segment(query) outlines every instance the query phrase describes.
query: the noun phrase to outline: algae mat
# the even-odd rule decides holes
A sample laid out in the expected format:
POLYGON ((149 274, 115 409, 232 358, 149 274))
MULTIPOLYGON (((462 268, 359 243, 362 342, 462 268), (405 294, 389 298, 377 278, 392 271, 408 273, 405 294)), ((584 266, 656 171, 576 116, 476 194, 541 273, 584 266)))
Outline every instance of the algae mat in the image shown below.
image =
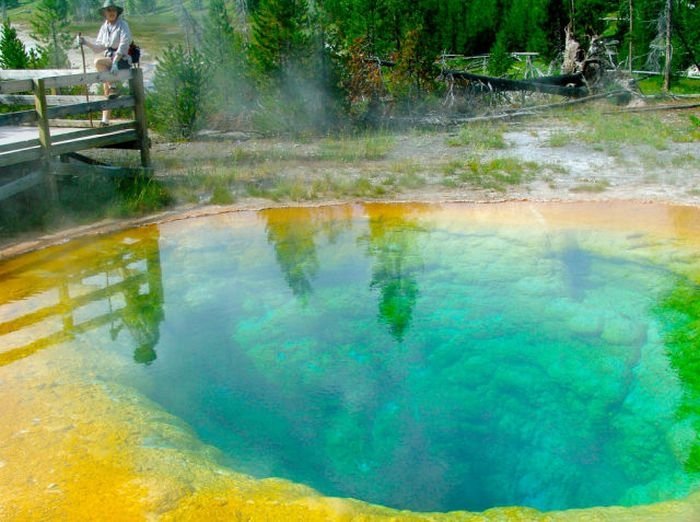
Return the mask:
POLYGON ((549 204, 513 203, 493 205, 362 205, 241 212, 142 227, 97 239, 83 239, 13 259, 0 265, 0 519, 13 520, 138 520, 142 519, 321 520, 423 519, 436 520, 695 520, 700 518, 699 472, 700 214, 695 208, 625 203, 549 204))

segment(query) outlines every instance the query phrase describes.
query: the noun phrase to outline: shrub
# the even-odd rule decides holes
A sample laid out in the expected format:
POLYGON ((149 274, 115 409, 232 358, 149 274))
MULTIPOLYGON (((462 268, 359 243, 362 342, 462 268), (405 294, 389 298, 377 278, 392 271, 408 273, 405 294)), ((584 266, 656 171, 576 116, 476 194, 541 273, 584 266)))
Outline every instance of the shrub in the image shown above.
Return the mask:
POLYGON ((208 102, 210 88, 208 84, 210 65, 198 51, 185 49, 181 44, 166 50, 160 59, 154 78, 154 88, 149 100, 151 108, 150 112, 153 128, 169 138, 178 139, 190 139, 199 128, 210 110, 208 102))

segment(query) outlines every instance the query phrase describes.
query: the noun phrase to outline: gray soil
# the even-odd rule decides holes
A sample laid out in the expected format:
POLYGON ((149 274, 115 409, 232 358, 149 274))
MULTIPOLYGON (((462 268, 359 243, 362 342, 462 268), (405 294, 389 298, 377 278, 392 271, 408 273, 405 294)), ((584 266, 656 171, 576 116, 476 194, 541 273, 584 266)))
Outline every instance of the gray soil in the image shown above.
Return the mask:
MULTIPOLYGON (((399 178, 407 173, 421 183, 399 184, 384 194, 367 196, 343 196, 333 195, 293 200, 289 198, 270 199, 249 197, 243 192, 235 195, 235 204, 222 206, 208 204, 211 194, 200 193, 196 202, 181 203, 166 212, 131 220, 106 220, 90 225, 39 236, 25 237, 0 247, 0 259, 61 242, 80 235, 98 234, 150 222, 161 222, 199 215, 278 206, 317 205, 362 200, 439 202, 444 201, 491 202, 513 200, 551 201, 632 200, 700 206, 700 149, 697 142, 680 143, 669 140, 660 148, 642 144, 591 144, 575 139, 577 131, 569 120, 538 118, 509 123, 504 128, 505 148, 476 151, 482 161, 503 157, 536 164, 534 175, 526 181, 493 189, 476 186, 467 182, 445 184, 446 166, 464 161, 475 154, 474 147, 468 145, 452 146, 450 141, 459 131, 411 131, 394 135, 389 152, 378 160, 318 160, 319 146, 317 141, 301 142, 273 139, 255 139, 242 134, 206 133, 206 139, 188 143, 176 144, 154 141, 153 154, 157 177, 166 181, 170 178, 183 179, 193 173, 215 175, 222 165, 235 165, 235 156, 255 157, 261 163, 252 166, 278 179, 288 178, 308 184, 325 177, 366 178, 376 184, 389 177, 399 178)), ((700 115, 698 109, 674 111, 670 117, 687 121, 690 115, 700 115)))

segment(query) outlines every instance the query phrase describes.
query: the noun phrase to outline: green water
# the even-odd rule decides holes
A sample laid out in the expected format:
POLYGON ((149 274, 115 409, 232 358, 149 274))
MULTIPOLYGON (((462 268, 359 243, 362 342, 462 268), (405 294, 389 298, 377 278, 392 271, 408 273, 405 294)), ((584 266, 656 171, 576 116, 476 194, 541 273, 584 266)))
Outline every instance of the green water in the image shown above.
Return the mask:
POLYGON ((481 510, 496 506, 523 505, 545 510, 607 505, 636 505, 685 496, 700 483, 700 288, 676 267, 699 265, 698 252, 683 251, 645 235, 585 228, 487 224, 440 214, 438 207, 417 210, 378 206, 329 208, 228 215, 161 227, 154 247, 139 261, 120 253, 128 270, 151 275, 131 285, 120 299, 120 321, 84 332, 82 338, 133 361, 108 376, 135 387, 192 426, 201 439, 221 449, 228 465, 257 477, 282 477, 312 486, 327 495, 351 497, 399 508, 424 511, 481 510))

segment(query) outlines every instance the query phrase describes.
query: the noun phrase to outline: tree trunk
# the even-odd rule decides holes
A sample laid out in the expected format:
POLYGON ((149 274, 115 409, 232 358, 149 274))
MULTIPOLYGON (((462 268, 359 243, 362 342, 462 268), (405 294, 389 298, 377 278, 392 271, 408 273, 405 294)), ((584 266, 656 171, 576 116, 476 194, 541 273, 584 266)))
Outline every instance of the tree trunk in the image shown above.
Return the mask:
POLYGON ((631 75, 633 71, 633 32, 634 28, 633 19, 633 0, 629 0, 629 48, 628 52, 629 68, 629 74, 631 75))
POLYGON ((666 40, 665 61, 663 87, 662 86, 663 92, 667 93, 670 91, 671 79, 672 46, 671 41, 672 13, 672 0, 666 0, 665 14, 666 20, 666 40))

